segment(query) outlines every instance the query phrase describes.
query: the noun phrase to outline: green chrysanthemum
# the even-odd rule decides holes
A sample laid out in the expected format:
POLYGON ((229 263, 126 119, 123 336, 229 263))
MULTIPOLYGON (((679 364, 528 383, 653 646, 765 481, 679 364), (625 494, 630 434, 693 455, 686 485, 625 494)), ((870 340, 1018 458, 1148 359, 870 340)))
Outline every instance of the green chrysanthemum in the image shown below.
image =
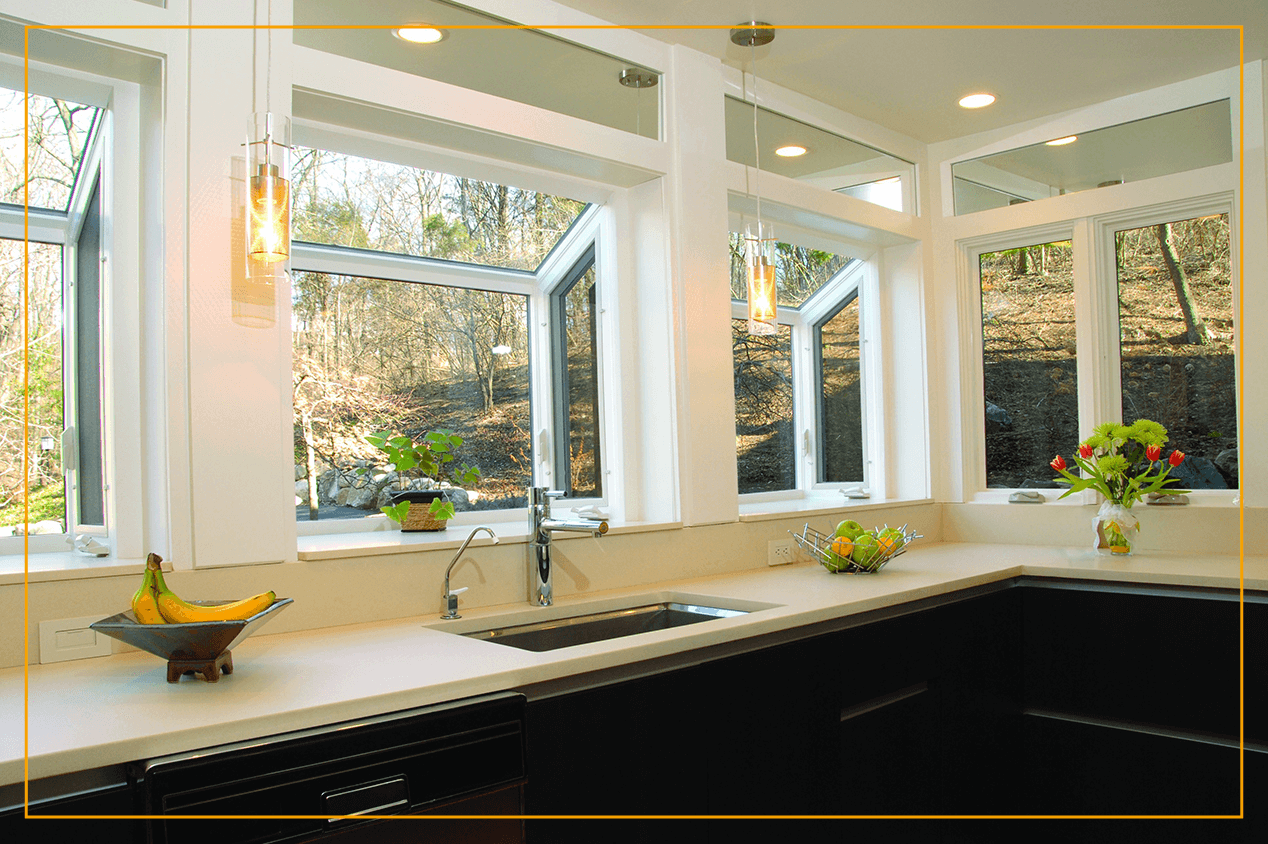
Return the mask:
POLYGON ((1094 429, 1094 434, 1102 438, 1112 438, 1116 428, 1121 427, 1119 423, 1115 422, 1107 422, 1096 426, 1094 429))
POLYGON ((1134 431, 1130 426, 1119 425, 1115 425, 1111 436, 1116 440, 1124 442, 1133 437, 1134 431))
POLYGON ((1129 467, 1128 459, 1120 455, 1107 455, 1100 458, 1097 463, 1097 467, 1100 473, 1105 476, 1121 475, 1126 472, 1129 467))
POLYGON ((1133 432, 1133 437, 1145 445, 1164 445, 1167 441, 1167 432, 1164 426, 1151 420, 1145 419, 1137 419, 1130 428, 1133 432))

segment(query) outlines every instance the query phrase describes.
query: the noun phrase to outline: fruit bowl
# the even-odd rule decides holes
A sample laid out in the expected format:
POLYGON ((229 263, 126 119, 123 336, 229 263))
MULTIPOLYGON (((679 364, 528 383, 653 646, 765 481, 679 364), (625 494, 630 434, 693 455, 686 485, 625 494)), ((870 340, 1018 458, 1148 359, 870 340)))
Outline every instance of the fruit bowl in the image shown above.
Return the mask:
MULTIPOLYGON (((168 682, 175 682, 188 673, 200 673, 207 682, 216 682, 222 670, 226 674, 232 673, 231 649, 268 621, 294 599, 278 598, 269 607, 245 619, 174 624, 141 624, 130 609, 89 625, 92 629, 167 660, 169 665, 168 682)), ((194 604, 207 606, 225 602, 207 601, 190 601, 194 604)))
POLYGON ((806 524, 800 534, 790 532, 801 547, 829 571, 833 573, 875 573, 890 561, 903 553, 911 542, 922 536, 912 531, 908 531, 907 525, 891 530, 888 525, 872 530, 872 534, 889 533, 890 540, 877 543, 870 549, 846 557, 834 551, 833 543, 840 537, 818 532, 806 524))

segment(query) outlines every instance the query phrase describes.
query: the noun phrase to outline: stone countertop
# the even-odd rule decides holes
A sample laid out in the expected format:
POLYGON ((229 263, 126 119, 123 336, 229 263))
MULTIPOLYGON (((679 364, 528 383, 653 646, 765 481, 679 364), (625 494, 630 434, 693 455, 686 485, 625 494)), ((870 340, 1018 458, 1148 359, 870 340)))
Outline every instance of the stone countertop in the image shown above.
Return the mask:
MULTIPOLYGON (((1155 554, 1120 558, 1097 557, 1091 550, 1034 546, 941 543, 914 547, 876 575, 833 575, 810 563, 571 597, 547 609, 518 604, 464 612, 461 621, 444 622, 436 614, 294 633, 254 636, 234 648, 234 673, 214 685, 189 678, 169 685, 163 660, 141 652, 30 667, 29 778, 36 779, 354 719, 558 679, 795 628, 1023 575, 1131 583, 1238 588, 1241 564, 1236 556, 1191 557, 1155 554), (582 604, 589 611, 628 606, 630 597, 714 599, 750 614, 537 654, 452 634, 476 629, 570 615, 582 604)), ((0 670, 0 786, 23 781, 23 669, 0 670)), ((1245 589, 1268 592, 1268 556, 1245 558, 1245 589)))

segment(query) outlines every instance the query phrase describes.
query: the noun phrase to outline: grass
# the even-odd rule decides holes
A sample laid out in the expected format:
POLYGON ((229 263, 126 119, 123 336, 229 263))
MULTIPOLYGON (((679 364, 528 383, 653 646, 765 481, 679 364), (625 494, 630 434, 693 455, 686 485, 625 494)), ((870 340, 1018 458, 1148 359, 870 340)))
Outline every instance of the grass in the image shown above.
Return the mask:
MULTIPOLYGON (((64 484, 60 483, 30 489, 29 514, 29 522, 33 524, 45 520, 55 520, 64 523, 65 515, 64 484)), ((23 524, 23 503, 20 495, 0 510, 0 527, 14 527, 23 524)))

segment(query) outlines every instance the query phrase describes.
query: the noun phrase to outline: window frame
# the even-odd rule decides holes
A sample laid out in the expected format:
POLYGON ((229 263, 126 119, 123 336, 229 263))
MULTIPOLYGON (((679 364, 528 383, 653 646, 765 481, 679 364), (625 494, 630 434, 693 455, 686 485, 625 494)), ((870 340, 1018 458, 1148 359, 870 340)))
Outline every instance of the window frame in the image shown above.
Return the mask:
MULTIPOLYGON (((1122 411, 1119 309, 1115 232, 1215 214, 1228 214, 1235 337, 1240 335, 1238 222, 1235 192, 1224 190, 1072 218, 1034 226, 1007 229, 957 241, 959 273, 965 298, 961 325, 972 353, 971 377, 962 382, 961 409, 966 426, 963 442, 965 500, 981 503, 1004 503, 1015 489, 987 489, 985 473, 985 424, 982 409, 984 385, 980 260, 981 254, 1060 240, 1071 240, 1073 254, 1079 429, 1085 437, 1099 422, 1119 418, 1122 411)), ((1039 490, 1046 502, 1079 505, 1096 503, 1097 493, 1089 490, 1060 499, 1063 489, 1039 490)), ((1240 490, 1193 490, 1194 503, 1218 505, 1236 502, 1240 490)), ((1240 374, 1243 364, 1239 345, 1235 349, 1235 372, 1240 374)))
MULTIPOLYGON (((795 487, 789 489, 738 494, 740 505, 828 496, 834 493, 864 495, 871 489, 876 444, 870 436, 880 423, 870 417, 881 404, 875 393, 878 385, 870 352, 875 346, 876 322, 863 316, 867 303, 877 298, 870 282, 875 276, 875 254, 853 257, 798 307, 776 306, 776 323, 791 327, 791 359, 793 394, 794 466, 795 487), (822 376, 818 346, 819 327, 855 299, 860 302, 860 378, 864 479, 860 482, 826 482, 820 480, 822 430, 821 426, 822 376)), ((731 319, 747 319, 746 301, 732 298, 731 319)), ((858 249, 840 244, 841 254, 848 254, 858 249)))
MULTIPOLYGON (((68 552, 75 536, 87 533, 109 547, 108 557, 141 557, 144 532, 141 495, 146 461, 138 435, 145 410, 130 397, 143 395, 140 369, 123 364, 139 355, 142 340, 122 327, 135 322, 129 314, 140 297, 140 254, 118 249, 114 232, 120 228, 134 230, 140 223, 135 203, 119 202, 128 192, 115 184, 141 176, 139 155, 115 138, 120 125, 139 127, 142 119, 139 86, 132 82, 30 61, 30 93, 100 108, 82 157, 66 211, 30 208, 26 239, 62 247, 63 464, 66 528, 64 534, 0 537, 0 555, 68 552), (82 524, 78 518, 79 502, 73 492, 80 479, 78 468, 68 469, 65 456, 69 439, 67 420, 77 420, 75 379, 77 363, 72 337, 76 336, 75 295, 79 241, 95 184, 98 190, 98 243, 100 267, 98 278, 98 334, 102 503, 102 524, 82 524), (117 262, 127 269, 122 274, 113 271, 117 262)), ((24 206, 0 203, 0 236, 20 242, 24 240, 24 206)), ((22 60, 0 55, 0 85, 22 92, 24 72, 22 60)))
POLYGON ((571 385, 567 370, 566 297, 589 270, 595 273, 593 288, 593 324, 595 352, 594 371, 596 398, 596 415, 595 426, 599 443, 596 456, 596 471, 600 495, 587 497, 565 496, 571 502, 598 502, 606 499, 606 467, 602 460, 605 437, 603 430, 603 396, 602 361, 599 357, 600 313, 598 270, 595 247, 593 241, 549 290, 549 327, 551 343, 552 410, 553 476, 557 488, 571 494, 571 428, 569 420, 571 385))
MULTIPOLYGON (((584 254, 592 254, 596 273, 596 303, 603 314, 601 271, 605 246, 600 221, 605 206, 591 200, 532 272, 446 260, 294 240, 289 272, 316 272, 520 295, 527 297, 527 306, 532 462, 532 484, 550 486, 557 440, 553 361, 552 296, 584 254)), ((296 122, 296 143, 311 148, 503 184, 515 176, 503 163, 489 161, 487 174, 480 174, 482 160, 471 156, 455 174, 448 154, 424 152, 391 138, 301 120, 296 122)), ((371 513, 363 518, 310 521, 297 519, 297 534, 301 539, 306 536, 395 530, 396 525, 381 515, 371 513)), ((606 383, 602 341, 603 319, 597 320, 599 364, 600 456, 605 496, 592 499, 567 499, 568 505, 607 505, 612 477, 608 453, 611 436, 603 409, 606 383)), ((450 523, 459 527, 523 514, 517 509, 458 512, 450 523)), ((567 184, 567 180, 551 177, 553 183, 567 184)), ((550 191, 558 188, 529 187, 533 190, 550 191)), ((478 465, 478 454, 470 457, 478 465)))

